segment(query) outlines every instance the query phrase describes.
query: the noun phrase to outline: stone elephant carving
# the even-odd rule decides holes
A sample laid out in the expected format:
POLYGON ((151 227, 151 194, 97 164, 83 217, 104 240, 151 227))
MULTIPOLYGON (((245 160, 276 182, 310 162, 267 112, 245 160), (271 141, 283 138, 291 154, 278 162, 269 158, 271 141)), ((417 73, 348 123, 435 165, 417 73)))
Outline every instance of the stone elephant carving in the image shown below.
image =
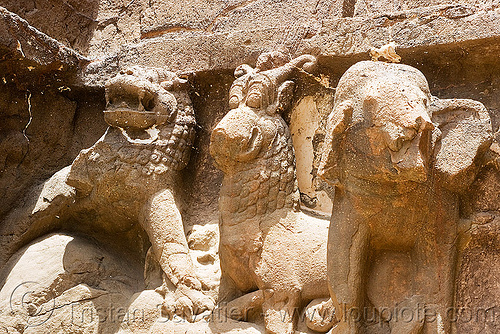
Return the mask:
MULTIPOLYGON (((217 165, 224 173, 219 202, 220 214, 220 256, 222 275, 231 279, 240 291, 248 294, 231 301, 227 307, 245 308, 262 306, 266 333, 285 334, 294 332, 298 308, 316 298, 328 298, 326 278, 326 249, 328 220, 317 218, 300 210, 295 167, 295 157, 289 129, 280 114, 289 108, 294 89, 293 77, 300 71, 313 69, 317 61, 313 56, 303 55, 281 66, 278 53, 260 55, 255 69, 245 64, 235 69, 236 78, 229 92, 229 105, 231 109, 212 131, 210 151, 217 165)), ((331 327, 331 321, 317 322, 313 319, 306 324, 315 330, 325 331, 331 327)))
POLYGON ((362 61, 352 66, 341 78, 336 90, 334 108, 328 119, 327 136, 318 174, 336 188, 328 242, 328 275, 331 294, 338 322, 331 333, 359 333, 364 319, 357 316, 368 307, 374 306, 379 322, 387 325, 392 333, 434 333, 449 332, 451 327, 446 318, 447 308, 453 305, 457 228, 460 212, 459 196, 473 181, 491 141, 491 122, 486 108, 479 102, 466 99, 439 99, 431 96, 426 78, 420 71, 407 65, 362 61), (434 322, 415 318, 407 322, 390 319, 380 309, 381 304, 380 299, 391 299, 401 308, 406 307, 415 312, 418 306, 435 311, 434 322), (376 270, 380 259, 405 258, 403 267, 407 272, 406 278, 391 286, 391 278, 399 269, 376 270), (408 285, 404 292, 397 291, 398 285, 408 285), (378 288, 373 288, 372 280, 378 281, 378 288))
POLYGON ((127 249, 137 249, 141 242, 140 234, 135 226, 140 226, 146 233, 151 245, 149 254, 158 262, 164 275, 164 287, 158 291, 166 296, 164 307, 167 312, 183 313, 188 316, 214 307, 215 301, 206 295, 203 284, 197 276, 190 257, 181 215, 178 207, 180 203, 176 191, 179 179, 179 173, 188 163, 192 144, 195 137, 195 118, 185 81, 171 72, 156 68, 134 67, 120 73, 106 83, 106 106, 104 117, 109 126, 104 135, 89 149, 82 150, 71 165, 57 173, 46 183, 32 211, 17 210, 9 217, 1 232, 13 230, 12 237, 8 244, 13 249, 6 249, 3 255, 12 255, 16 249, 40 235, 55 230, 82 232, 110 244, 124 242, 127 249))

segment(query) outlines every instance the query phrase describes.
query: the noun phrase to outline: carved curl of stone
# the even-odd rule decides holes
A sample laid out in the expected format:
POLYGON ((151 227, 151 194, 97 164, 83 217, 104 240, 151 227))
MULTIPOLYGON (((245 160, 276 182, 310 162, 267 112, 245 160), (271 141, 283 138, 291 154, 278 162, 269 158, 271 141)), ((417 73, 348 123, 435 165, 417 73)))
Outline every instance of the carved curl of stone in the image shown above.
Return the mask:
POLYGON ((332 333, 360 333, 363 311, 372 304, 379 322, 387 325, 391 333, 432 333, 450 332, 451 325, 445 310, 453 305, 457 228, 460 211, 459 196, 473 181, 491 140, 491 124, 487 110, 480 102, 466 99, 439 99, 431 96, 426 78, 415 68, 405 65, 376 62, 358 62, 342 76, 336 91, 334 108, 328 119, 328 137, 319 170, 321 176, 336 187, 328 245, 328 276, 333 301, 339 322, 332 333), (404 309, 414 315, 410 321, 388 319, 388 312, 380 312, 384 306, 396 311, 404 309), (416 317, 423 307, 434 314, 433 320, 424 322, 422 317, 416 317))
MULTIPOLYGON (((28 241, 41 232, 57 229, 82 231, 100 240, 119 243, 121 236, 126 237, 138 223, 146 233, 151 244, 150 253, 159 264, 163 272, 164 286, 157 291, 165 295, 164 308, 166 312, 183 314, 188 316, 214 307, 214 301, 204 294, 204 286, 196 274, 190 257, 182 220, 178 207, 180 200, 176 193, 179 180, 179 173, 188 163, 192 144, 195 137, 195 121, 194 112, 187 91, 186 82, 171 72, 154 68, 132 67, 106 82, 106 107, 104 117, 109 126, 104 135, 90 148, 81 151, 71 166, 57 173, 48 183, 48 189, 64 189, 53 198, 66 196, 65 203, 49 198, 42 208, 38 204, 26 220, 30 220, 30 228, 21 239, 28 241), (57 226, 58 220, 67 222, 65 226, 57 226), (110 233, 108 239, 102 234, 110 233)), ((136 245, 142 242, 137 234, 127 243, 132 243, 128 249, 137 249, 136 245)))
MULTIPOLYGON (((281 66, 284 57, 275 53, 260 56, 256 68, 244 65, 237 68, 235 74, 238 78, 234 81, 229 94, 229 105, 231 109, 212 131, 210 151, 218 166, 224 173, 219 202, 220 214, 220 258, 223 277, 229 277, 240 291, 248 294, 230 302, 228 306, 240 308, 262 306, 265 323, 266 333, 294 333, 297 308, 316 298, 328 297, 326 278, 326 243, 328 222, 303 213, 299 208, 299 195, 295 173, 295 158, 289 129, 280 114, 289 108, 294 90, 293 76, 300 71, 313 69, 317 60, 309 54, 299 57, 281 66)), ((332 325, 327 321, 312 327, 325 332, 332 325)))

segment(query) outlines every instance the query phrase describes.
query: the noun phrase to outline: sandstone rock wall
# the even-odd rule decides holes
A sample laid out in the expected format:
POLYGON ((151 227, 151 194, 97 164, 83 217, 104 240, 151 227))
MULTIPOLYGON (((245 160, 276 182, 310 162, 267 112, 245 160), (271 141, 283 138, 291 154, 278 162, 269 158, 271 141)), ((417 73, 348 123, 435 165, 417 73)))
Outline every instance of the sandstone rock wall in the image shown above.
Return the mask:
MULTIPOLYGON (((431 93, 440 98, 469 98, 483 103, 488 110, 495 134, 500 125, 500 2, 468 0, 451 1, 285 0, 196 0, 182 1, 160 0, 0 0, 0 47, 0 226, 23 209, 27 212, 35 207, 30 199, 54 173, 71 164, 81 150, 90 147, 105 133, 107 126, 102 116, 105 105, 105 82, 129 66, 138 65, 164 68, 175 72, 189 81, 189 94, 196 116, 196 138, 188 166, 181 173, 180 209, 187 233, 219 224, 218 200, 223 174, 215 166, 209 150, 211 132, 228 111, 229 90, 234 80, 234 69, 245 62, 253 66, 263 52, 280 51, 291 59, 304 54, 312 54, 318 58, 317 74, 297 81, 292 109, 283 116, 291 131, 296 152, 298 182, 304 206, 322 215, 331 213, 332 189, 319 180, 317 172, 326 134, 326 119, 333 107, 333 97, 340 77, 352 64, 369 59, 369 50, 394 40, 403 63, 418 68, 428 80, 431 93)), ((491 160, 479 173, 477 179, 463 199, 464 235, 457 273, 457 306, 475 308, 484 304, 495 308, 500 294, 494 289, 500 279, 496 270, 498 246, 498 155, 500 151, 496 138, 490 150, 491 160), (488 212, 489 218, 476 218, 478 212, 488 212)), ((197 269, 215 277, 210 288, 218 290, 218 259, 212 246, 199 248, 192 257, 197 269)), ((478 324, 462 323, 457 327, 461 333, 497 333, 500 323, 496 320, 478 324)), ((49 231, 66 231, 88 218, 84 216, 28 236, 25 245, 49 231)), ((15 229, 0 235, 0 248, 11 242, 15 229)), ((240 330, 247 332, 262 330, 258 321, 256 327, 247 324, 240 330)), ((237 292, 223 287, 220 295, 235 297, 237 292)), ((144 263, 137 260, 130 272, 141 271, 144 263)), ((230 331, 232 323, 226 327, 209 329, 214 333, 230 331)), ((118 241, 111 252, 118 252, 127 246, 118 241)), ((143 288, 127 288, 127 294, 140 293, 143 288)), ((199 238, 195 235, 191 240, 191 249, 199 238)), ((139 258, 147 258, 143 246, 139 258)), ((113 324, 108 331, 115 332, 119 329, 113 324)), ((152 268, 149 279, 158 274, 152 268)), ((83 291, 93 296, 94 290, 83 291)), ((113 235, 105 239, 113 243, 113 235)), ((170 324, 155 324, 161 328, 170 324)))

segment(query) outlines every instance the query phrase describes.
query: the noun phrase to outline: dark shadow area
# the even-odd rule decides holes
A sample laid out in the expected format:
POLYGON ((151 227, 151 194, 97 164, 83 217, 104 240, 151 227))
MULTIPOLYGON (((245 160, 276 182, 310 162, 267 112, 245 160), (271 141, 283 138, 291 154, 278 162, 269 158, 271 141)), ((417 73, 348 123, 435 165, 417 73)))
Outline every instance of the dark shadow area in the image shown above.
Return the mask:
POLYGON ((89 147, 104 133, 106 126, 101 113, 104 108, 104 90, 91 90, 79 88, 67 83, 63 73, 51 73, 34 70, 30 72, 26 69, 33 65, 26 62, 5 61, 0 64, 0 133, 0 221, 8 211, 14 207, 16 203, 24 203, 23 197, 27 189, 47 179, 57 171, 70 164, 81 149, 89 147))
MULTIPOLYGON (((144 289, 143 274, 143 263, 133 258, 123 257, 123 253, 111 249, 101 242, 88 237, 73 233, 60 233, 47 235, 34 241, 16 253, 9 262, 8 273, 12 274, 9 278, 1 277, 2 296, 10 295, 10 302, 19 322, 44 332, 60 327, 71 326, 94 328, 99 332, 117 332, 124 322, 128 321, 128 310, 134 294, 144 289), (22 271, 27 267, 31 268, 34 272, 22 271), (29 312, 35 307, 37 312, 29 312), (24 319, 23 314, 29 315, 24 319)), ((13 325, 13 319, 9 319, 10 324, 13 325)))
POLYGON ((187 167, 181 171, 183 183, 180 188, 183 189, 183 201, 185 205, 183 216, 185 226, 189 227, 195 224, 203 225, 213 223, 218 224, 218 208, 219 188, 222 181, 222 173, 215 166, 209 152, 209 146, 212 129, 228 111, 228 99, 229 89, 234 79, 233 70, 214 72, 201 72, 189 78, 191 85, 190 97, 192 101, 197 124, 196 137, 191 154, 190 160, 187 167))

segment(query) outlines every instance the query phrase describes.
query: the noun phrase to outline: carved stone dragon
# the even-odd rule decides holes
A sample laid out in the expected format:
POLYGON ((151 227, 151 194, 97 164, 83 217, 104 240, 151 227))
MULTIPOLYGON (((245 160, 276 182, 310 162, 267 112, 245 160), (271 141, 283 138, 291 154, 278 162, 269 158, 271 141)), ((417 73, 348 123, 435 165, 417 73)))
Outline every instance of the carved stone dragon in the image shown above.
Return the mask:
POLYGON ((110 126, 102 137, 89 149, 82 150, 71 165, 57 173, 46 183, 33 210, 19 210, 13 213, 2 227, 4 231, 11 229, 15 231, 3 255, 2 261, 6 261, 16 250, 42 234, 55 230, 83 232, 100 240, 107 239, 111 243, 130 243, 129 249, 139 249, 141 242, 140 233, 136 232, 138 224, 145 231, 151 245, 151 253, 163 271, 165 283, 159 292, 166 295, 164 306, 167 312, 183 313, 188 316, 214 307, 214 300, 205 295, 203 283, 197 277, 190 257, 181 215, 179 210, 180 200, 176 193, 180 172, 188 163, 192 144, 195 137, 195 122, 194 113, 186 88, 186 81, 167 71, 154 68, 134 67, 120 73, 106 83, 106 109, 104 113, 105 120, 110 126), (46 194, 54 189, 59 192, 46 194), (172 291, 167 294, 167 285, 172 291))

